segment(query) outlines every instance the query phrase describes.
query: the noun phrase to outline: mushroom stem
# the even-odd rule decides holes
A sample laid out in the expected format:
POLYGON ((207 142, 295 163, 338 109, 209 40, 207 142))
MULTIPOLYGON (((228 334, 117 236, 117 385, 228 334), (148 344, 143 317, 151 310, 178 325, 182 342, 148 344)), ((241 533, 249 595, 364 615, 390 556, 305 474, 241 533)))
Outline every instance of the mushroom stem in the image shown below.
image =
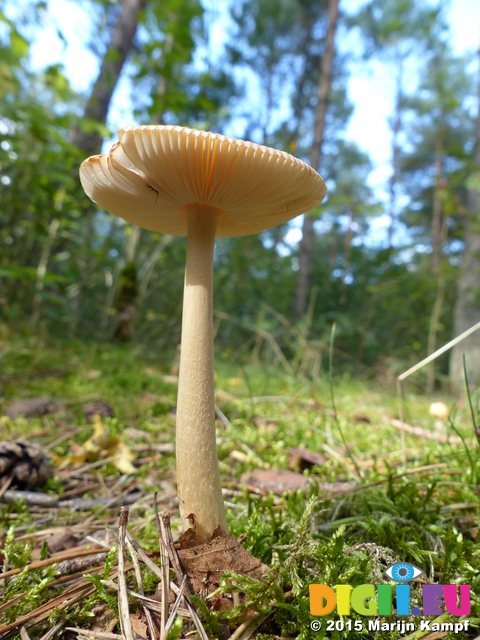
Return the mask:
POLYGON ((220 526, 224 531, 228 531, 218 467, 215 426, 214 373, 213 342, 213 261, 215 237, 220 212, 212 207, 197 205, 186 207, 187 229, 187 250, 184 295, 177 414, 176 441, 177 481, 180 512, 184 530, 195 525, 198 542, 204 542, 210 540, 215 529, 220 526))

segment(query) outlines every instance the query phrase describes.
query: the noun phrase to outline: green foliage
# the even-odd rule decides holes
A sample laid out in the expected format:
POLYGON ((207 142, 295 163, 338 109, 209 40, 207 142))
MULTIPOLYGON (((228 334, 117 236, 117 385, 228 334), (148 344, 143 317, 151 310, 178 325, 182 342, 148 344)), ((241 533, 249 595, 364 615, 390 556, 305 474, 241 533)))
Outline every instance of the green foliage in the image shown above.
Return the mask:
POLYGON ((183 619, 180 615, 176 617, 174 622, 167 633, 166 640, 177 640, 181 636, 183 629, 183 619))
MULTIPOLYGON (((480 626, 480 554, 477 533, 480 448, 470 443, 475 434, 469 407, 453 412, 446 433, 458 432, 469 447, 445 444, 406 436, 407 466, 404 461, 401 437, 383 418, 396 415, 397 402, 393 393, 380 392, 378 385, 352 382, 334 375, 333 382, 338 420, 362 473, 340 496, 329 493, 329 484, 350 481, 356 472, 339 439, 331 409, 330 389, 327 381, 310 381, 284 373, 276 366, 248 365, 241 369, 230 361, 219 361, 217 368, 218 403, 230 424, 217 423, 222 479, 229 488, 232 480, 256 469, 284 470, 288 468, 287 448, 301 447, 326 454, 326 462, 305 472, 313 482, 310 490, 280 495, 256 495, 236 488, 228 498, 228 521, 232 536, 246 535, 243 545, 269 567, 263 581, 228 573, 221 583, 220 594, 239 593, 239 604, 229 612, 208 610, 208 602, 196 601, 209 637, 218 637, 218 629, 230 624, 232 632, 242 621, 246 611, 257 611, 261 624, 256 633, 259 638, 285 637, 304 638, 323 637, 310 629, 309 584, 376 584, 388 581, 383 571, 396 561, 411 561, 422 569, 428 582, 470 583, 472 591, 471 625, 480 626), (241 460, 229 455, 235 451, 245 453, 241 460), (266 395, 270 400, 252 401, 266 395), (327 456, 328 446, 336 455, 327 456)), ((149 394, 160 395, 166 406, 174 406, 176 387, 162 380, 162 370, 152 354, 135 346, 126 347, 64 342, 61 349, 30 347, 27 340, 12 343, 2 359, 2 374, 15 380, 6 385, 5 394, 9 402, 21 396, 51 395, 55 401, 68 399, 73 423, 81 429, 75 440, 82 443, 91 432, 75 400, 96 392, 114 406, 117 418, 108 425, 114 430, 123 429, 132 443, 155 444, 174 440, 174 418, 167 413, 153 411, 156 401, 149 394), (64 376, 13 377, 21 372, 36 373, 52 366, 60 367, 74 359, 75 367, 64 376), (93 370, 101 373, 93 381, 85 374, 93 370)), ((23 572, 6 582, 9 602, 19 593, 29 594, 3 613, 1 623, 11 621, 58 594, 58 589, 49 587, 56 575, 54 567, 23 572)), ((49 627, 62 618, 83 628, 93 620, 92 607, 103 603, 116 612, 117 595, 100 583, 114 568, 117 549, 110 550, 102 574, 89 576, 96 593, 65 611, 51 613, 49 627)), ((0 423, 6 440, 10 432, 28 437, 48 428, 48 436, 35 436, 41 443, 53 441, 62 432, 55 415, 0 423)), ((158 538, 152 509, 132 508, 128 525, 144 548, 158 551, 158 538)), ((5 566, 24 568, 29 559, 30 549, 16 541, 11 521, 17 514, 17 507, 5 513, 5 566)), ((145 492, 162 489, 164 479, 171 483, 174 455, 167 454, 154 466, 143 465, 138 481, 145 492)), ((428 430, 434 426, 428 415, 429 399, 405 394, 407 420, 428 430)), ((56 524, 85 521, 85 513, 58 511, 56 524)), ((147 596, 154 592, 159 580, 142 566, 143 585, 147 596)), ((334 632, 336 638, 359 640, 366 636, 348 629, 334 632)), ((56 445, 51 453, 64 457, 68 452, 68 441, 56 445)), ((31 523, 32 517, 20 505, 21 525, 31 523)), ((478 393, 470 394, 475 420, 478 412, 478 393)), ((180 637, 181 623, 178 618, 172 632, 180 637)), ((413 597, 417 597, 420 584, 413 583, 413 597)), ((111 473, 105 465, 100 471, 107 478, 111 473)), ((340 620, 336 613, 328 618, 340 620)))
MULTIPOLYGON (((352 109, 346 97, 348 60, 337 50, 321 170, 329 184, 329 198, 320 209, 309 213, 316 219, 310 313, 297 322, 292 311, 299 259, 286 225, 257 236, 219 240, 216 247, 215 272, 216 345, 220 354, 239 368, 258 361, 315 379, 324 373, 330 328, 336 322, 335 371, 377 376, 394 361, 397 372, 425 355, 433 309, 439 290, 438 276, 431 269, 433 199, 441 201, 444 235, 440 273, 445 286, 444 310, 454 306, 465 222, 466 188, 475 184, 477 172, 471 162, 474 134, 470 112, 475 85, 463 59, 456 59, 448 49, 444 14, 426 2, 368 2, 354 20, 365 53, 378 55, 392 71, 414 60, 421 82, 411 95, 402 87, 402 134, 396 190, 401 204, 397 213, 406 230, 402 247, 385 249, 371 236, 370 223, 385 211, 369 186, 370 160, 343 133, 352 109), (441 142, 442 177, 437 176, 436 153, 441 142)), ((0 318, 6 334, 70 337, 107 341, 113 338, 123 304, 125 268, 136 268, 136 287, 130 287, 126 299, 136 319, 129 327, 129 338, 150 353, 161 353, 165 360, 173 359, 180 337, 185 240, 178 238, 167 240, 159 234, 143 232, 130 265, 132 236, 123 221, 91 207, 78 182, 78 167, 84 157, 71 143, 71 130, 111 136, 104 123, 81 117, 84 99, 73 91, 60 63, 33 73, 28 53, 49 9, 43 2, 29 2, 25 17, 8 18, 2 4, 0 62, 2 113, 0 120, 0 210, 0 318)), ((308 158, 312 142, 312 118, 316 106, 321 58, 325 48, 326 0, 249 0, 231 5, 227 51, 213 55, 215 35, 208 28, 215 15, 197 0, 147 1, 124 73, 130 84, 135 115, 143 123, 171 123, 224 131, 243 128, 246 136, 308 158), (245 103, 246 84, 252 97, 245 103)), ((120 8, 117 2, 90 2, 94 47, 101 59, 120 8)), ((434 325, 437 345, 451 338, 452 314, 443 313, 434 325)), ((338 28, 345 34, 352 23, 342 14, 338 28)), ((437 382, 444 381, 447 359, 441 362, 437 382)), ((170 407, 167 402, 153 410, 156 418, 170 407)), ((358 50, 351 57, 358 62, 358 50)))
MULTIPOLYGON (((95 592, 89 599, 86 604, 84 602, 81 608, 82 612, 88 612, 92 607, 101 602, 105 602, 118 618, 118 597, 110 592, 108 590, 106 586, 102 584, 101 580, 107 580, 112 570, 115 563, 118 550, 118 545, 114 545, 109 551, 106 558, 103 573, 102 575, 96 574, 85 574, 85 576, 95 587, 95 592)), ((75 614, 78 615, 79 611, 75 614)))
POLYGON ((13 605, 5 609, 4 613, 0 615, 0 622, 7 624, 32 611, 45 602, 51 597, 51 592, 48 587, 50 583, 54 581, 58 574, 55 570, 55 566, 49 566, 44 569, 30 570, 28 566, 31 550, 29 544, 15 543, 15 529, 12 525, 8 530, 3 551, 4 558, 3 565, 3 573, 13 568, 22 569, 20 573, 8 579, 4 579, 3 603, 7 603, 12 600, 17 600, 13 605))

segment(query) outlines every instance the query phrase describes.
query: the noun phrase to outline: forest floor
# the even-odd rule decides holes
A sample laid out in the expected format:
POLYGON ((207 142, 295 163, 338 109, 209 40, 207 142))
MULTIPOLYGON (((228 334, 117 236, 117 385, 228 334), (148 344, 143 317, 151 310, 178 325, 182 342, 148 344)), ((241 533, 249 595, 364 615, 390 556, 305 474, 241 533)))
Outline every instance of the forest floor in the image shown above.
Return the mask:
MULTIPOLYGON (((217 441, 223 490, 231 536, 243 546, 201 550, 199 566, 182 556, 182 572, 187 575, 194 593, 188 606, 170 590, 169 612, 174 613, 163 637, 252 638, 480 638, 480 563, 479 510, 480 450, 475 427, 478 423, 478 395, 471 390, 472 405, 443 396, 427 397, 405 390, 402 403, 403 421, 399 421, 399 403, 395 388, 328 374, 317 380, 285 374, 279 367, 248 363, 238 367, 219 357, 216 364, 217 441), (440 608, 435 615, 398 616, 394 607, 379 617, 367 612, 311 616, 309 584, 373 585, 394 583, 383 572, 394 563, 409 563, 423 571, 411 584, 410 609, 421 605, 423 584, 470 584, 469 615, 454 615, 440 608), (438 421, 428 413, 432 401, 441 400, 449 406, 450 416, 438 421), (211 555, 231 572, 219 577, 205 563, 211 555), (253 572, 245 568, 252 556, 258 560, 253 572)), ((161 602, 159 544, 154 495, 160 512, 169 512, 174 541, 180 535, 175 480, 174 432, 177 380, 175 367, 156 365, 140 346, 85 345, 78 343, 39 347, 25 341, 0 346, 0 563, 0 639, 63 637, 101 639, 160 637, 161 602)), ((373 599, 356 606, 376 607, 373 599)), ((468 604, 463 597, 459 605, 464 613, 468 604)), ((181 576, 170 575, 180 588, 181 576)))

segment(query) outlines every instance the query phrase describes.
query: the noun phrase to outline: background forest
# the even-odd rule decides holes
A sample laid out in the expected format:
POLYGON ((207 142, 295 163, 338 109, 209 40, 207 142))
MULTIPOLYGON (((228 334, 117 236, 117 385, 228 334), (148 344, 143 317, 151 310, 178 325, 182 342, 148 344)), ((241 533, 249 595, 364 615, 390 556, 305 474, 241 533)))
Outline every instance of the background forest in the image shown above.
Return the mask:
MULTIPOLYGON (((90 47, 99 60, 99 74, 86 96, 75 92, 61 63, 40 70, 30 55, 32 45, 53 13, 49 2, 3 0, 0 5, 0 312, 1 334, 103 341, 132 340, 172 359, 179 340, 186 239, 145 232, 97 209, 83 193, 77 173, 83 159, 108 147, 116 126, 133 123, 119 120, 119 95, 138 124, 181 124, 233 135, 287 151, 313 164, 330 187, 327 201, 304 217, 301 236, 286 224, 258 236, 221 240, 216 243, 215 284, 216 349, 228 359, 274 361, 289 370, 318 373, 325 368, 332 325, 336 322, 335 367, 353 374, 384 377, 386 371, 397 374, 480 320, 479 144, 478 83, 475 55, 460 59, 451 50, 445 3, 422 0, 368 0, 351 13, 352 3, 336 0, 252 0, 230 3, 223 21, 214 20, 219 9, 196 0, 93 0, 81 3, 91 22, 90 47), (346 92, 351 68, 377 60, 387 65, 395 84, 395 102, 389 125, 391 167, 382 193, 370 186, 371 159, 344 134, 354 107, 346 92), (378 220, 388 220, 386 238, 375 232, 378 220)), ((470 383, 480 384, 480 341, 475 334, 452 352, 451 385, 463 386, 462 353, 467 353, 470 383)), ((449 370, 447 355, 421 380, 428 392, 446 381, 449 370)))

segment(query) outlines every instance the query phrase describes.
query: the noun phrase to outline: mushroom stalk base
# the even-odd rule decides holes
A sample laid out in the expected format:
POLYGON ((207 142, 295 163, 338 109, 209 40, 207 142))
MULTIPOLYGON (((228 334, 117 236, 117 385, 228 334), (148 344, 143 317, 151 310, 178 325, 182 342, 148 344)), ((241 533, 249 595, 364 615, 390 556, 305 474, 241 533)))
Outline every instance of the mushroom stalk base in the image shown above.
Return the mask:
POLYGON ((215 235, 220 213, 216 209, 199 206, 189 206, 186 213, 188 231, 182 327, 181 351, 177 411, 176 444, 177 481, 180 512, 184 530, 195 526, 199 543, 210 540, 215 529, 220 526, 224 531, 228 531, 219 475, 216 443, 215 420, 213 336, 213 262, 215 235))

